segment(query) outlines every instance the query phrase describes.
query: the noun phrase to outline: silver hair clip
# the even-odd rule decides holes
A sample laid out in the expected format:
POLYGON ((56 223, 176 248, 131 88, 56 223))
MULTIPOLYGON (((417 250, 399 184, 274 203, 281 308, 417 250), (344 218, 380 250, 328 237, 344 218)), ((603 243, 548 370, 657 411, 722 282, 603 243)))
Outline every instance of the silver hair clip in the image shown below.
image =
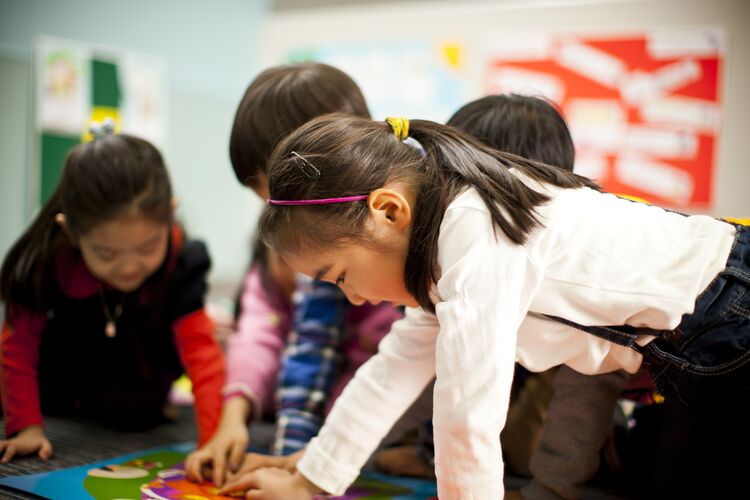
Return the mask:
POLYGON ((89 133, 93 136, 94 140, 114 133, 115 129, 115 122, 113 118, 107 116, 101 123, 95 121, 91 123, 89 129, 89 133))
POLYGON ((317 180, 321 175, 321 171, 317 168, 310 162, 295 151, 291 151, 291 155, 292 155, 302 162, 295 162, 297 166, 306 177, 311 180, 317 180))

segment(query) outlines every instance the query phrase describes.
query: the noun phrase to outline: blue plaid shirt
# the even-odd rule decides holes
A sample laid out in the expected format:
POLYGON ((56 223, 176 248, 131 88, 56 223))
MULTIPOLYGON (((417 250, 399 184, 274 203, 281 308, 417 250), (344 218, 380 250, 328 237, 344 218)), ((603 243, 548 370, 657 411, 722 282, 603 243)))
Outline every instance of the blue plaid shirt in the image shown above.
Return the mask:
POLYGON ((324 416, 324 409, 334 381, 338 375, 342 359, 341 354, 345 330, 345 315, 349 305, 345 296, 337 286, 327 283, 308 279, 299 283, 294 298, 293 330, 290 334, 283 355, 277 395, 278 410, 277 417, 277 429, 272 451, 276 455, 286 455, 301 449, 319 432, 324 416))

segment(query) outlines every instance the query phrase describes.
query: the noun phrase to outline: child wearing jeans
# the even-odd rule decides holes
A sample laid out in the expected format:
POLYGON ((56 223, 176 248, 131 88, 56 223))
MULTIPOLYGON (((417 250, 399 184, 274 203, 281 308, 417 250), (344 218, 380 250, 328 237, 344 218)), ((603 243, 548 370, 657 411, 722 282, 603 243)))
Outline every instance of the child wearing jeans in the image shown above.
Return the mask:
POLYGON ((722 495, 742 489, 744 465, 738 459, 750 443, 747 420, 750 415, 750 235, 746 228, 704 216, 687 216, 602 193, 589 179, 487 147, 455 129, 420 120, 390 119, 385 123, 337 114, 314 119, 288 136, 275 149, 268 165, 270 198, 260 220, 261 236, 297 271, 339 285, 352 303, 387 300, 408 305, 405 319, 395 323, 376 354, 359 371, 338 400, 317 437, 306 447, 293 472, 283 469, 261 469, 245 473, 224 491, 243 486, 266 498, 309 498, 319 491, 340 494, 356 478, 363 463, 398 416, 435 375, 434 404, 435 460, 439 497, 500 499, 504 492, 501 448, 497 437, 504 426, 515 360, 536 372, 564 363, 586 375, 624 369, 633 374, 644 361, 666 399, 668 424, 673 427, 654 471, 664 480, 653 492, 658 495, 722 495))

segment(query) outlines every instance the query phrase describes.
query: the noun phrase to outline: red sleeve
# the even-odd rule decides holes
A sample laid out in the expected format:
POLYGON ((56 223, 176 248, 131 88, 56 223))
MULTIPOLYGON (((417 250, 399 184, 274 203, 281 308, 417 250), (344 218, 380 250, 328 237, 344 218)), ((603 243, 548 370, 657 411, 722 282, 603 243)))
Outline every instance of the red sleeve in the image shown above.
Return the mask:
POLYGON ((40 338, 46 324, 46 318, 41 314, 34 314, 20 307, 7 308, 8 317, 4 323, 0 340, 0 390, 4 415, 6 436, 11 437, 21 430, 32 425, 43 425, 43 419, 40 407, 37 372, 40 338))
POLYGON ((213 324, 203 308, 177 319, 174 324, 175 340, 180 357, 193 386, 193 393, 195 397, 196 413, 199 435, 199 446, 205 443, 212 436, 216 429, 221 411, 222 399, 221 391, 225 380, 225 360, 224 355, 213 334, 213 324))

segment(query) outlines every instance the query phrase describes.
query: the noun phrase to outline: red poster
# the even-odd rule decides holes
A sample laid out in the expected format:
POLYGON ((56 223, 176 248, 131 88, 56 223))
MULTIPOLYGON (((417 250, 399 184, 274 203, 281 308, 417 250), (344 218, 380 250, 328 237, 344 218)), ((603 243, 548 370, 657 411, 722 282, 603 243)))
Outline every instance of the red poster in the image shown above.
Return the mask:
POLYGON ((721 31, 697 30, 693 32, 672 32, 612 38, 559 36, 526 40, 500 40, 495 44, 487 67, 485 88, 488 93, 512 92, 544 96, 558 104, 570 127, 576 147, 576 171, 595 179, 608 191, 641 197, 664 206, 708 209, 712 203, 713 175, 720 120, 720 80, 725 43, 721 31))

